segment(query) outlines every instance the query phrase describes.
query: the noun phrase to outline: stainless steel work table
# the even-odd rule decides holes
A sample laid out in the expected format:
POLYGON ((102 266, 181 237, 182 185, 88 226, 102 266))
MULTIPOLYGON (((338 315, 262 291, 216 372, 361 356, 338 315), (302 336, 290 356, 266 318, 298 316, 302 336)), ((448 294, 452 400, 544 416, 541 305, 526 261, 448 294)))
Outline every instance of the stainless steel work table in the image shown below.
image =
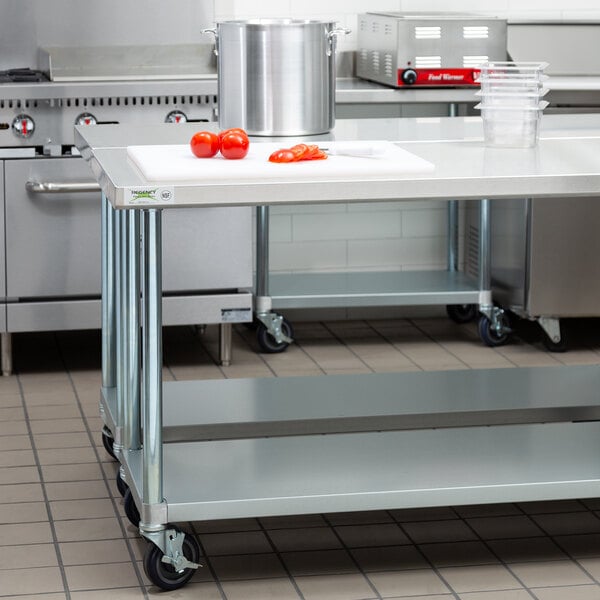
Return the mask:
MULTIPOLYGON (((452 318, 478 318, 480 335, 487 345, 499 345, 507 341, 509 329, 502 310, 494 306, 491 299, 489 200, 479 200, 479 271, 476 275, 460 271, 458 262, 459 246, 458 201, 448 201, 447 268, 439 270, 366 272, 362 271, 345 271, 338 273, 269 273, 269 204, 257 207, 256 230, 256 269, 255 314, 259 323, 256 334, 258 344, 265 352, 283 351, 292 340, 291 325, 279 311, 296 308, 347 308, 351 307, 446 306, 452 318)), ((433 140, 468 140, 481 144, 482 130, 480 118, 388 119, 339 119, 333 135, 315 136, 317 140, 385 139, 394 141, 433 140)), ((562 121, 550 116, 544 119, 544 135, 554 137, 572 134, 589 134, 589 128, 594 128, 596 121, 588 115, 562 121)), ((151 143, 151 139, 146 131, 136 128, 130 144, 151 143)), ((116 143, 107 130, 95 140, 97 148, 116 143)), ((186 132, 190 137, 198 125, 186 125, 186 132)), ((174 136, 174 131, 163 129, 163 135, 174 136)), ((119 146, 128 143, 121 139, 119 146)))
MULTIPOLYGON (((537 148, 528 150, 489 149, 476 140, 402 142, 401 146, 437 165, 433 173, 376 180, 368 176, 355 181, 314 181, 292 180, 270 183, 238 181, 172 184, 173 203, 128 204, 129 191, 150 186, 127 159, 126 142, 134 132, 124 126, 77 128, 77 145, 98 178, 104 194, 103 229, 103 397, 112 414, 115 451, 123 466, 129 501, 128 515, 138 510, 141 533, 152 541, 146 559, 156 565, 175 564, 174 577, 182 586, 196 561, 182 562, 185 537, 168 523, 191 520, 475 503, 595 497, 600 494, 600 435, 597 367, 510 370, 509 374, 496 371, 465 371, 450 373, 422 373, 212 382, 161 382, 161 208, 191 207, 429 199, 597 196, 600 189, 600 136, 579 129, 582 122, 565 117, 562 135, 542 140, 537 148), (174 424, 166 417, 171 443, 163 445, 163 390, 167 402, 186 415, 174 424), (102 143, 103 136, 114 139, 113 147, 102 143), (140 214, 142 259, 140 267, 140 214)), ((186 143, 190 131, 168 125, 144 128, 155 143, 186 143)), ((405 124, 419 139, 422 128, 417 120, 405 124)))

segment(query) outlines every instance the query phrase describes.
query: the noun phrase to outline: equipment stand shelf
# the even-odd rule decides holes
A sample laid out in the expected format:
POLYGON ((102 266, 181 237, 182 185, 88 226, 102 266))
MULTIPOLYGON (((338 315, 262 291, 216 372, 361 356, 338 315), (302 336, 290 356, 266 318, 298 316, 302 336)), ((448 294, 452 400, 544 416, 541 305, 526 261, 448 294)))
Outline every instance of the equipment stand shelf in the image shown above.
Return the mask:
MULTIPOLYGON (((91 166, 103 190, 103 403, 113 451, 121 462, 126 513, 150 542, 143 564, 151 581, 167 590, 186 584, 201 561, 196 540, 170 524, 175 521, 491 502, 507 502, 600 496, 600 429, 598 396, 597 368, 517 369, 501 372, 418 373, 309 378, 268 382, 257 380, 165 385, 163 412, 161 288, 161 212, 164 208, 332 202, 364 202, 376 195, 378 200, 510 198, 514 197, 593 196, 600 191, 600 135, 542 139, 536 149, 494 151, 472 141, 404 144, 413 152, 437 166, 433 174, 380 178, 365 176, 351 181, 294 179, 249 182, 236 177, 234 164, 227 182, 186 181, 176 185, 147 182, 126 158, 130 126, 76 127, 77 146, 91 166), (150 203, 138 204, 136 198, 151 188, 156 195, 150 203), (198 406, 189 407, 198 393, 198 406)), ((188 140, 194 127, 165 125, 145 129, 160 145, 167 131, 171 144, 188 140)), ((419 138, 419 123, 410 123, 419 138)))

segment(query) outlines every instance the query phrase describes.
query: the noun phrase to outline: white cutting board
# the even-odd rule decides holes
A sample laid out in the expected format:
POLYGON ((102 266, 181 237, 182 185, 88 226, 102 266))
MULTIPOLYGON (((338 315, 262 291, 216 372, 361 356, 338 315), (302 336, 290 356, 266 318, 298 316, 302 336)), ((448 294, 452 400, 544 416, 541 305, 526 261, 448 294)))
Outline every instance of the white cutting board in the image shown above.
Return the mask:
POLYGON ((380 141, 348 142, 325 142, 318 144, 333 150, 354 149, 363 147, 375 150, 373 156, 357 156, 330 155, 326 160, 308 161, 286 164, 269 162, 268 157, 274 150, 286 147, 286 143, 251 142, 249 151, 245 159, 233 160, 224 159, 219 153, 216 157, 199 159, 192 155, 189 145, 167 145, 127 146, 127 154, 148 181, 173 182, 199 182, 203 183, 228 181, 232 183, 260 181, 264 182, 285 180, 289 181, 310 179, 317 180, 387 179, 409 174, 427 173, 435 170, 433 164, 389 142, 380 141))

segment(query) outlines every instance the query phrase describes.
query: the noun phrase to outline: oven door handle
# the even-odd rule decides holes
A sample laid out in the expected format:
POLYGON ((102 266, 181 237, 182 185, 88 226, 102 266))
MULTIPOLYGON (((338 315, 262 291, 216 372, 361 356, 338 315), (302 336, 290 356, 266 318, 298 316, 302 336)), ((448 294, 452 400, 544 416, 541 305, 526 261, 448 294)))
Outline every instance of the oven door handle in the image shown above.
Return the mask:
POLYGON ((102 191, 98 183, 91 181, 69 182, 43 182, 28 180, 25 185, 27 191, 31 193, 40 194, 46 194, 94 192, 102 191))

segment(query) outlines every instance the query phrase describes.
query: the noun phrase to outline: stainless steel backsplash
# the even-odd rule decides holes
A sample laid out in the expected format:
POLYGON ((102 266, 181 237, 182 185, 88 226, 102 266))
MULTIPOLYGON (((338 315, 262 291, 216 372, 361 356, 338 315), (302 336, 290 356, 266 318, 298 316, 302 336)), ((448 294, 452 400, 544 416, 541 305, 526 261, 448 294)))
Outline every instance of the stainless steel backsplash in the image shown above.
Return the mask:
POLYGON ((201 36, 201 28, 213 26, 214 19, 214 4, 213 0, 121 0, 104 0, 97 2, 86 0, 0 0, 0 69, 19 67, 38 67, 38 48, 52 46, 70 47, 124 45, 157 45, 207 43, 206 36, 201 36))

